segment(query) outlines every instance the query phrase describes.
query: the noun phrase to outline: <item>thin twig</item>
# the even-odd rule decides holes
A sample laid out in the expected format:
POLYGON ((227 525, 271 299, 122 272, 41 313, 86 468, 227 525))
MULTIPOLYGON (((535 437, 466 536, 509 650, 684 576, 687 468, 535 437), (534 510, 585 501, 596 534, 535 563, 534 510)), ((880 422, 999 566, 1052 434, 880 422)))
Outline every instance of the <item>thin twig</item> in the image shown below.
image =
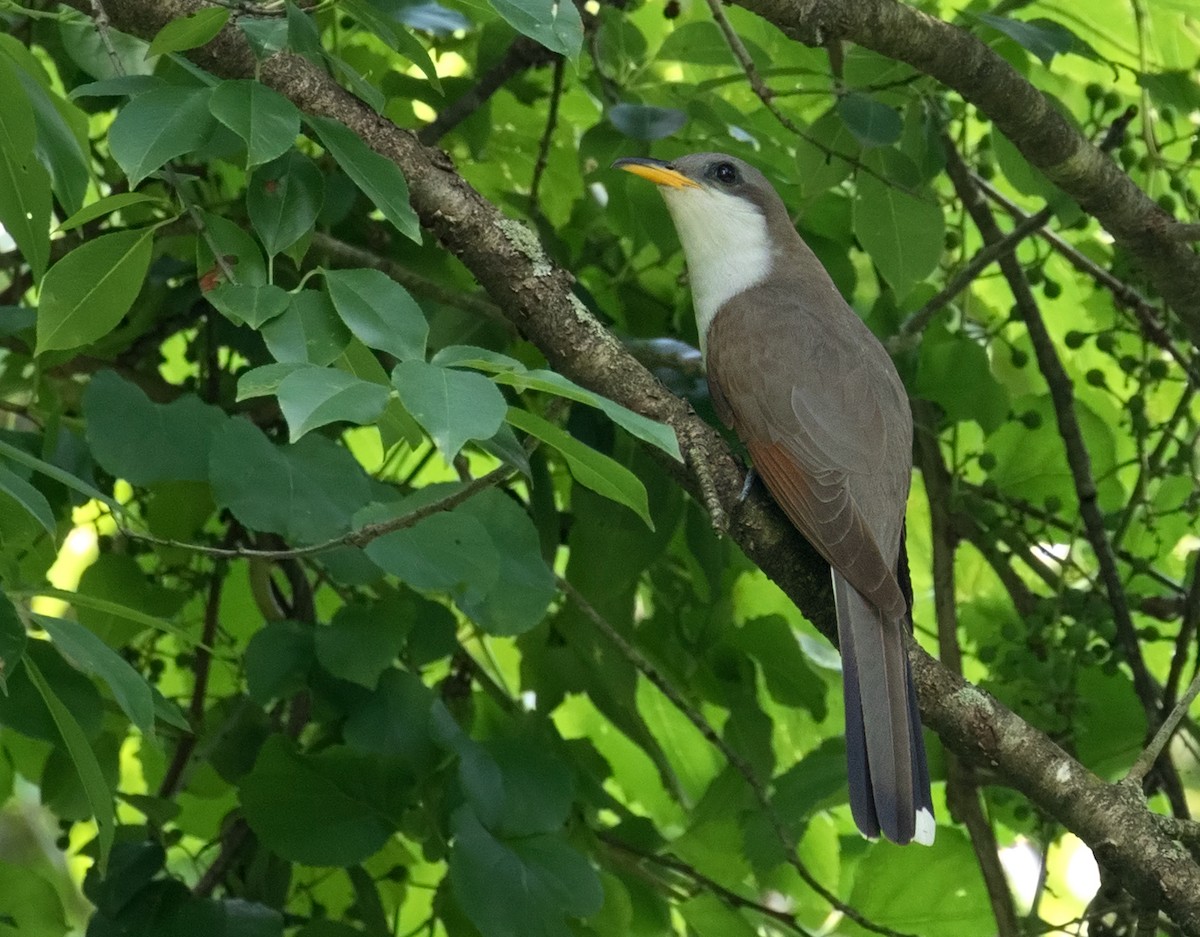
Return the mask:
POLYGON ((712 15, 734 57, 744 73, 752 89, 769 113, 787 130, 816 148, 829 157, 841 160, 858 170, 874 177, 889 186, 917 198, 923 196, 884 176, 855 158, 835 150, 824 141, 805 130, 783 112, 775 102, 776 94, 763 78, 748 51, 726 16, 721 4, 723 0, 707 0, 712 15))
POLYGON ((502 58, 480 76, 467 92, 441 110, 434 120, 418 131, 417 136, 421 143, 431 147, 453 129, 482 107, 505 83, 518 74, 532 67, 547 63, 558 56, 539 43, 525 36, 518 36, 511 43, 502 58))
POLYGON ((226 548, 176 541, 133 530, 121 530, 125 536, 160 546, 180 548, 206 556, 222 559, 244 558, 276 561, 301 558, 345 546, 361 547, 389 533, 410 527, 435 514, 455 508, 483 490, 503 483, 515 473, 516 469, 506 465, 502 465, 443 498, 437 500, 398 517, 370 524, 318 544, 294 548, 271 550, 253 549, 241 547, 226 548))
POLYGON ((890 350, 894 353, 914 347, 920 334, 932 318, 969 286, 992 263, 1012 251, 1046 223, 1053 214, 1053 209, 1048 206, 1037 213, 1020 221, 1012 231, 1000 240, 987 244, 972 257, 945 287, 927 302, 904 323, 890 343, 890 350))
MULTIPOLYGON (((1054 232, 1044 227, 1034 232, 1044 240, 1074 268, 1111 293, 1117 305, 1132 312, 1143 333, 1151 342, 1169 355, 1185 372, 1192 383, 1200 386, 1200 367, 1195 360, 1183 356, 1159 319, 1159 312, 1135 289, 1102 267, 1054 232)), ((971 182, 990 199, 1019 221, 1029 217, 1023 210, 984 179, 972 172, 970 176, 971 182)))
MULTIPOLYGON (((1192 554, 1191 573, 1191 581, 1183 602, 1180 626, 1176 636, 1175 645, 1167 678, 1163 691, 1163 708, 1174 707, 1184 667, 1189 656, 1190 645, 1200 623, 1200 552, 1192 554)), ((1196 670, 1200 673, 1200 658, 1196 670)))
POLYGON ((1186 715, 1192 703, 1200 692, 1200 671, 1198 671, 1184 694, 1163 720, 1152 739, 1142 751, 1122 782, 1139 788, 1161 754, 1181 721, 1186 715))
POLYGON ((597 835, 605 843, 641 860, 671 871, 686 877, 732 906, 745 909, 764 916, 799 934, 812 937, 811 933, 800 925, 795 915, 766 905, 748 898, 722 885, 690 865, 672 856, 644 852, 604 831, 597 835))
MULTIPOLYGON (((1134 688, 1150 727, 1157 727, 1160 715, 1158 692, 1142 655, 1124 586, 1098 501, 1090 457, 1076 413, 1073 387, 1054 346, 1028 282, 1016 257, 1010 254, 1001 258, 1000 265, 1012 293, 1016 307, 1024 322, 1042 375, 1047 384, 1077 498, 1086 537, 1093 550, 1112 614, 1118 644, 1132 674, 1134 688)), ((1000 240, 1003 236, 956 148, 947 138, 944 142, 948 176, 985 242, 1000 240)), ((1186 816, 1186 803, 1178 776, 1172 764, 1164 762, 1162 774, 1163 786, 1175 812, 1186 816)))
POLYGON ((225 563, 219 560, 211 574, 208 593, 205 604, 204 623, 201 641, 194 651, 193 661, 194 683, 188 713, 189 732, 180 738, 170 764, 164 774, 157 796, 162 799, 170 799, 177 793, 203 727, 208 681, 211 668, 212 651, 220 619, 219 610, 225 575, 225 563))
POLYGON ((840 899, 819 882, 797 855, 797 845, 774 809, 766 788, 757 777, 749 763, 724 740, 697 709, 688 703, 663 674, 613 627, 570 582, 558 576, 558 586, 577 606, 587 619, 616 646, 619 652, 679 710, 747 783, 773 829, 789 864, 807 885, 832 907, 867 930, 892 937, 913 937, 874 922, 840 899))
POLYGON ((559 56, 554 63, 551 94, 545 127, 540 143, 531 181, 530 198, 535 210, 538 210, 538 199, 541 182, 548 163, 549 153, 558 118, 559 103, 562 97, 565 59, 559 56))

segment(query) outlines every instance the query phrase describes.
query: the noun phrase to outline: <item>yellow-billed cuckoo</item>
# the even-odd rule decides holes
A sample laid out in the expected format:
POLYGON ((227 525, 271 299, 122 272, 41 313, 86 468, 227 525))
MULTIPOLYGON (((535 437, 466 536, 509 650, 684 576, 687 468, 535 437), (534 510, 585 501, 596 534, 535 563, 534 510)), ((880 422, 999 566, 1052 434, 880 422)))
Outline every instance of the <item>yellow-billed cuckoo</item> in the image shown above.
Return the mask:
POLYGON ((900 582, 899 564, 911 470, 912 418, 904 387, 885 349, 843 299, 825 269, 794 229, 782 200, 762 173, 738 158, 705 152, 667 162, 637 158, 618 159, 613 165, 656 183, 664 196, 685 253, 700 341, 715 410, 747 446, 754 468, 790 520, 831 565, 843 667, 850 804, 856 824, 867 837, 885 836, 898 843, 933 841, 934 825, 925 752, 903 634, 911 626, 910 609, 900 582))

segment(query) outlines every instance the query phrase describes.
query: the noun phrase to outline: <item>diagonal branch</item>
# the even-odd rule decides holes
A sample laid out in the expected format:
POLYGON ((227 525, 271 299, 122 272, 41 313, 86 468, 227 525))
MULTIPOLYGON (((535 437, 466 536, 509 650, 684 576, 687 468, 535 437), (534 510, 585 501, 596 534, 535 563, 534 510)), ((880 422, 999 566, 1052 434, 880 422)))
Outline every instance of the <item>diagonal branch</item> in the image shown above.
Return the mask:
MULTIPOLYGON (((368 145, 404 170, 413 204, 426 230, 463 262, 510 320, 537 346, 553 368, 589 388, 674 428, 687 450, 703 455, 732 518, 728 534, 754 562, 789 594, 809 620, 827 635, 836 633, 827 567, 762 494, 754 493, 743 504, 735 505, 743 474, 722 438, 641 366, 572 294, 570 273, 552 264, 528 229, 503 215, 460 177, 443 154, 428 148, 337 86, 327 74, 302 58, 281 53, 259 64, 258 78, 310 114, 339 118, 368 145)), ((1042 734, 984 692, 966 683, 913 644, 909 654, 926 721, 952 750, 970 761, 989 765, 1046 812, 1090 844, 1105 865, 1121 872, 1127 887, 1165 910, 1186 934, 1200 935, 1200 869, 1180 845, 1167 836, 1141 800, 1093 775, 1042 734)), ((116 27, 148 39, 169 21, 204 8, 200 0, 108 0, 108 12, 116 27)), ((238 31, 227 26, 208 46, 187 53, 196 63, 223 77, 255 77, 255 58, 238 31)), ((697 487, 682 466, 666 462, 667 471, 692 493, 697 487)), ((87 0, 69 0, 78 9, 87 0)))

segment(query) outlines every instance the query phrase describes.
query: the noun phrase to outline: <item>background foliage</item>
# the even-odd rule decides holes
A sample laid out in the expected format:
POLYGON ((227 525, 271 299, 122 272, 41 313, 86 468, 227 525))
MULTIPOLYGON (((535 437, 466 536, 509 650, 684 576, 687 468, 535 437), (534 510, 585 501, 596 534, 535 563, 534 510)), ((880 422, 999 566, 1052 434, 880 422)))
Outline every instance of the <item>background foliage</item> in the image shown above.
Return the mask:
MULTIPOLYGON (((680 455, 672 432, 551 372, 448 251, 422 232, 401 171, 340 122, 306 112, 259 81, 216 78, 187 59, 222 29, 238 29, 262 60, 287 50, 326 70, 385 118, 446 149, 457 172, 516 221, 504 232, 575 274, 578 299, 708 415, 679 247, 655 191, 606 168, 616 156, 721 149, 755 162, 778 184, 800 228, 843 292, 895 353, 921 429, 908 529, 919 638, 1104 778, 1120 779, 1196 670, 1196 367, 1193 346, 1130 257, 969 105, 909 67, 859 47, 807 48, 744 10, 671 0, 630 5, 325 0, 211 5, 138 39, 109 28, 102 5, 0 4, 0 304, 0 799, 0 934, 437 935, 861 933, 864 928, 937 935, 1037 932, 1147 913, 1075 882, 1077 843, 1043 808, 932 746, 941 828, 932 851, 861 841, 846 806, 837 657, 808 622, 679 489, 667 469, 680 455), (983 242, 963 199, 964 181, 993 200, 1012 237, 1039 318, 1015 305, 1011 279, 973 259, 983 242), (997 879, 999 846, 1014 875, 997 879)), ((1175 219, 1195 215, 1199 39, 1192 0, 1095 0, 1089 3, 925 3, 920 8, 972 32, 1039 88, 1175 219)), ((1196 726, 1189 720, 1146 784, 1153 809, 1185 818, 1196 792, 1196 726)))

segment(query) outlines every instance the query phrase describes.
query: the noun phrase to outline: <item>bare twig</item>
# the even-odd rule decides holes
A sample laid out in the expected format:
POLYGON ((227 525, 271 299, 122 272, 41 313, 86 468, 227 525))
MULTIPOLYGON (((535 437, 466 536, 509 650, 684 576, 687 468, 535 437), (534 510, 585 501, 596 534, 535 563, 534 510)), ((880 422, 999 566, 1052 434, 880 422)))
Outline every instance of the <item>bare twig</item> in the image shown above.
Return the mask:
POLYGON ((911 937, 867 919, 856 909, 842 901, 819 882, 797 855, 797 845, 773 807, 767 790, 747 761, 728 744, 695 707, 691 705, 654 665, 620 634, 570 582, 559 577, 558 586, 634 667, 668 698, 671 702, 742 777, 753 792, 756 800, 772 827, 788 862, 806 884, 832 907, 868 930, 891 937, 911 937))
POLYGON ((524 36, 518 36, 512 42, 502 58, 479 77, 467 92, 439 112, 434 120, 421 129, 417 134, 418 139, 427 146, 432 146, 453 129, 483 106, 505 83, 518 74, 532 67, 548 63, 558 56, 534 40, 524 36))
MULTIPOLYGON (((1159 312, 1139 292, 1088 257, 1056 233, 1042 226, 1035 232, 1073 267, 1110 292, 1119 307, 1127 309, 1133 314, 1145 336, 1154 344, 1172 357, 1187 374, 1192 383, 1200 386, 1200 367, 1195 360, 1182 355, 1159 318, 1159 312)), ((1020 222, 1029 217, 1020 207, 975 173, 971 173, 970 177, 973 184, 989 198, 1020 222)))
POLYGON ((985 244, 955 276, 947 285, 928 301, 904 323, 889 344, 891 352, 895 353, 915 346, 917 339, 930 320, 964 290, 990 265, 1003 256, 1015 250, 1017 246, 1044 225, 1053 216, 1053 209, 1048 206, 1037 213, 1021 220, 1011 232, 998 241, 985 244))
POLYGON ((1186 715, 1192 703, 1200 692, 1200 671, 1198 671, 1186 691, 1159 726, 1154 736, 1140 754, 1122 782, 1139 788, 1161 754, 1181 721, 1186 715))
POLYGON ((559 56, 554 63, 551 93, 545 127, 540 143, 531 181, 530 198, 533 205, 537 209, 541 181, 548 162, 549 153, 558 118, 559 104, 562 96, 565 60, 559 56))
POLYGON ((172 798, 179 790, 185 770, 190 760, 203 726, 208 682, 211 666, 211 650, 215 641, 220 618, 219 611, 226 569, 224 561, 218 561, 210 575, 209 586, 205 604, 204 621, 201 641, 195 649, 193 660, 194 684, 188 711, 189 732, 180 739, 159 788, 158 797, 164 799, 172 798))
MULTIPOLYGON (((1159 699, 1157 689, 1143 658, 1114 552, 1097 499, 1097 491, 1091 467, 1091 461, 1076 414, 1073 387, 1055 349, 1031 289, 1015 256, 1009 254, 1000 260, 1001 269, 1008 281, 1016 307, 1024 321, 1043 377, 1047 384, 1078 501, 1086 537, 1094 552, 1112 613, 1118 644, 1132 674, 1134 688, 1150 727, 1158 726, 1159 719, 1159 699)), ((955 147, 945 140, 948 175, 985 242, 1000 240, 1002 234, 955 147)), ((1165 790, 1175 812, 1186 816, 1186 804, 1177 773, 1171 764, 1164 764, 1162 775, 1165 790)))
POLYGON ((795 915, 750 899, 724 886, 705 875, 693 866, 673 856, 644 852, 608 833, 601 832, 597 835, 605 843, 640 860, 681 875, 704 888, 731 906, 745 909, 766 917, 796 933, 812 937, 811 933, 800 925, 795 915))
POLYGON ((222 559, 244 558, 275 561, 302 558, 346 546, 362 547, 374 540, 394 531, 408 528, 437 513, 451 510, 487 488, 502 484, 516 472, 511 466, 502 465, 443 498, 420 507, 402 516, 370 524, 318 544, 294 548, 267 550, 240 547, 226 548, 176 541, 133 530, 122 530, 124 536, 161 546, 179 548, 207 556, 222 559))

